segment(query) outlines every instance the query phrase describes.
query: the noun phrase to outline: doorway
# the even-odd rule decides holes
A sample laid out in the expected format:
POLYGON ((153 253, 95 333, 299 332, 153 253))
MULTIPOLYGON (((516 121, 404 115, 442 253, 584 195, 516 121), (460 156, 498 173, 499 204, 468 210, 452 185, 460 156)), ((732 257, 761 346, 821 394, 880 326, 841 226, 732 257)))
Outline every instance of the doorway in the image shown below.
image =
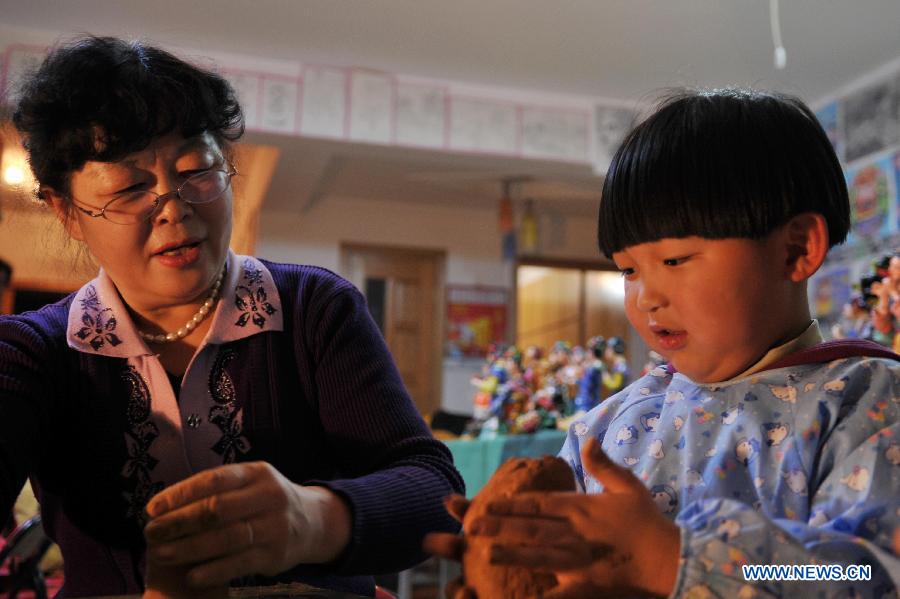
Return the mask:
POLYGON ((544 261, 518 263, 516 271, 516 342, 522 348, 534 345, 548 351, 556 341, 565 341, 573 345, 585 345, 589 338, 596 335, 607 337, 618 336, 626 341, 626 355, 633 375, 637 374, 646 362, 648 349, 628 321, 623 307, 624 289, 621 275, 604 264, 584 264, 544 261))
POLYGON ((405 385, 420 412, 425 416, 440 408, 441 370, 441 336, 443 332, 442 314, 439 298, 443 298, 443 272, 446 254, 440 251, 343 244, 341 248, 342 269, 348 279, 364 293, 373 319, 379 327, 393 356, 405 385))

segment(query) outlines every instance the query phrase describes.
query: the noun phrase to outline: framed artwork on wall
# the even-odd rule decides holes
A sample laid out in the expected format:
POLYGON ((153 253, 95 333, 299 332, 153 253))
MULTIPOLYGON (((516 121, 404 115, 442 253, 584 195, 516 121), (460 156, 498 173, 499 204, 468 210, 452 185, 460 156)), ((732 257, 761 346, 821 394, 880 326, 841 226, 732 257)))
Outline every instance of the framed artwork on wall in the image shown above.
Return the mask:
POLYGON ((491 344, 507 342, 508 304, 509 296, 508 289, 500 287, 480 286, 447 285, 447 333, 445 343, 445 354, 450 357, 486 357, 491 344))

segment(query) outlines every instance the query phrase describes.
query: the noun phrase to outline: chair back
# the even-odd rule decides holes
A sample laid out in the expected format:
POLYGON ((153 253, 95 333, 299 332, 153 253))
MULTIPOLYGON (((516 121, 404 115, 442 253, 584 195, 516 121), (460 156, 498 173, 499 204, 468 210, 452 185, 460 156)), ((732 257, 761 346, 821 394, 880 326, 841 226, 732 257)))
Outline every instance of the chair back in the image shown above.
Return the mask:
POLYGON ((6 540, 6 544, 0 550, 0 567, 8 566, 7 562, 12 560, 25 561, 35 557, 39 559, 47 550, 51 543, 43 528, 40 515, 36 515, 17 527, 6 540))
POLYGON ((35 599, 47 599, 47 591, 45 579, 40 567, 41 560, 52 544, 51 539, 44 532, 40 516, 38 515, 28 520, 14 530, 7 539, 7 543, 0 551, 0 596, 15 599, 20 590, 32 590, 35 599))

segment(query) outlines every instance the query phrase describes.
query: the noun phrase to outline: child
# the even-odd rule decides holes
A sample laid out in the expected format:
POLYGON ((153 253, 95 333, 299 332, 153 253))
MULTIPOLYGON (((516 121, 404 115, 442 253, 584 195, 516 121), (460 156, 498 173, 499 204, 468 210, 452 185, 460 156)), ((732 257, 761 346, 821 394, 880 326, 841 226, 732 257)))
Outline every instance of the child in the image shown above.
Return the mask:
MULTIPOLYGON (((824 342, 808 308, 807 281, 820 267, 829 248, 845 239, 849 225, 849 202, 841 167, 823 130, 801 100, 776 94, 732 89, 682 93, 667 100, 626 138, 613 160, 605 180, 599 218, 599 246, 624 274, 626 316, 649 346, 668 360, 573 423, 560 455, 572 465, 581 494, 534 494, 494 503, 492 516, 468 527, 465 533, 495 535, 492 562, 528 566, 556 573, 560 584, 547 597, 641 596, 708 597, 894 597, 900 582, 900 562, 891 543, 900 520, 900 359, 886 349, 862 340, 824 342), (871 565, 871 577, 864 580, 746 580, 741 565, 871 565)), ((439 536, 429 545, 443 555, 457 554, 465 542, 439 536)), ((465 501, 454 497, 447 505, 458 516, 465 510, 465 501)))

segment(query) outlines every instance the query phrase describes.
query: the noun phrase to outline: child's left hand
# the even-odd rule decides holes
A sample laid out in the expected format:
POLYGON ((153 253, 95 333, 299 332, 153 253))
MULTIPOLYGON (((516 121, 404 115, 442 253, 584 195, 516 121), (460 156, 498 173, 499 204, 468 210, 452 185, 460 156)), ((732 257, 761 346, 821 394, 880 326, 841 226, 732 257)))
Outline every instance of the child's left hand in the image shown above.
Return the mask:
POLYGON ((675 584, 680 552, 680 529, 660 513, 647 488, 628 470, 614 463, 606 456, 598 442, 590 438, 583 447, 582 460, 585 470, 603 484, 605 490, 599 494, 563 493, 525 493, 510 499, 495 501, 488 505, 488 514, 472 524, 473 534, 495 538, 491 558, 493 564, 521 566, 556 573, 560 585, 543 596, 548 599, 600 596, 646 595, 669 596, 675 584))

